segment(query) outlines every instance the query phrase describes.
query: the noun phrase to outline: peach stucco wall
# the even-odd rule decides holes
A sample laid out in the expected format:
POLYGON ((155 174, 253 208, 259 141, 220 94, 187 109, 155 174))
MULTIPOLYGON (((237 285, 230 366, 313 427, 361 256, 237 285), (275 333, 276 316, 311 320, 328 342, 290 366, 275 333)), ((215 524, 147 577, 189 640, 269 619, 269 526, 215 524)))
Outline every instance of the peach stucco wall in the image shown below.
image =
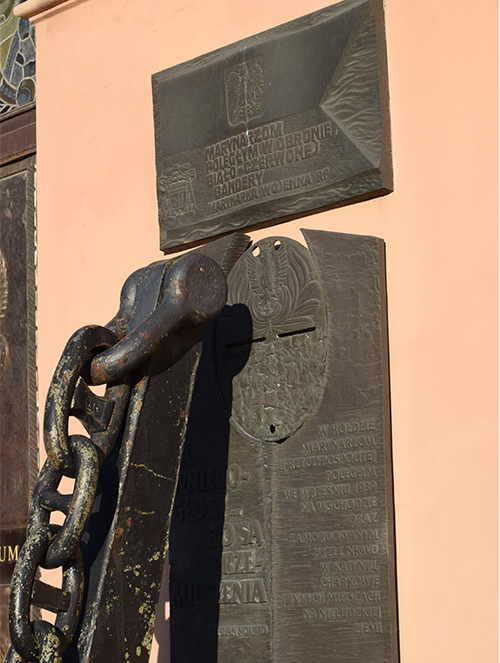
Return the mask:
MULTIPOLYGON (((401 653, 403 663, 494 663, 497 649, 497 274, 497 8, 497 0, 483 0, 475 5, 468 0, 386 0, 386 12, 395 179, 395 192, 389 196, 276 227, 270 232, 299 238, 300 227, 380 236, 387 242, 391 377, 401 653)), ((50 377, 67 337, 82 324, 106 322, 116 311, 121 284, 131 271, 161 257, 158 246, 151 74, 216 48, 325 6, 325 0, 168 0, 74 0, 37 19, 38 103, 39 379, 42 408, 50 377)), ((168 661, 166 647, 160 649, 159 661, 168 661)), ((254 240, 270 233, 253 233, 254 240)))

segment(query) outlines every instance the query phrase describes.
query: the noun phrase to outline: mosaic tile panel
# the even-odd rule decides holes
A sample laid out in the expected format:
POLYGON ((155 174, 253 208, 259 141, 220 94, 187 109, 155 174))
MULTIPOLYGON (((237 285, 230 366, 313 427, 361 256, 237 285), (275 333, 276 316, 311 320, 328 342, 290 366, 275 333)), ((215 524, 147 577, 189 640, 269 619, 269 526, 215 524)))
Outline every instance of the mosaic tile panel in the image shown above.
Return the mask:
POLYGON ((15 5, 20 4, 20 0, 0 0, 0 117, 10 112, 32 103, 35 101, 36 88, 35 81, 35 29, 27 19, 17 17, 14 13, 15 5))

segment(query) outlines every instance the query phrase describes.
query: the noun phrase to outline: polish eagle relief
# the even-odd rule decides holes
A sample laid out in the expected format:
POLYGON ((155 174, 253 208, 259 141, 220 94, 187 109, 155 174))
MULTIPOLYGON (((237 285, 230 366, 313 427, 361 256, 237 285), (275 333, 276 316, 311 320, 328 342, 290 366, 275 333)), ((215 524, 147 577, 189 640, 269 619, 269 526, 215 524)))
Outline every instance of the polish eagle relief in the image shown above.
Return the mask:
POLYGON ((315 406, 322 392, 326 361, 326 315, 325 300, 318 274, 307 249, 297 242, 286 238, 271 237, 260 241, 245 253, 235 266, 228 280, 228 305, 217 323, 217 372, 220 389, 226 405, 231 412, 234 425, 249 438, 266 441, 280 441, 292 435, 304 422, 315 406))
POLYGON ((6 378, 10 364, 9 347, 7 340, 1 332, 2 330, 2 322, 6 314, 8 299, 8 288, 7 271, 5 259, 1 251, 0 252, 0 386, 2 385, 6 378))
POLYGON ((262 56, 257 56, 231 67, 225 71, 225 82, 227 115, 229 124, 234 126, 260 116, 264 110, 264 73, 262 56))

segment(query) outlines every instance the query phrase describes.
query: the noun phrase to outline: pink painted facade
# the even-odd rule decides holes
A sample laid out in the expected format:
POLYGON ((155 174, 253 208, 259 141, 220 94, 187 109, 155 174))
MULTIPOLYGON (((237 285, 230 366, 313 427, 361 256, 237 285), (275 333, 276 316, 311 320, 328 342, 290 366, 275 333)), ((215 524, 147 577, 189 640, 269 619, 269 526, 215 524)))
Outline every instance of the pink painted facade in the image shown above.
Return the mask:
MULTIPOLYGON (((498 167, 497 2, 486 0, 476 6, 464 0, 386 0, 386 13, 395 191, 388 196, 253 233, 254 240, 272 233, 301 239, 300 227, 379 236, 387 242, 387 263, 401 659, 404 663, 493 662, 497 659, 497 441, 497 282, 498 167)), ((37 29, 38 233, 39 381, 41 408, 56 361, 70 333, 86 323, 105 324, 117 309, 120 287, 130 272, 159 258, 151 74, 325 6, 321 0, 255 0, 250 4, 235 0, 158 1, 150 0, 68 0, 32 17, 37 29)), ((155 642, 152 660, 168 662, 168 648, 155 642)), ((165 642, 165 604, 162 598, 158 641, 165 642)))

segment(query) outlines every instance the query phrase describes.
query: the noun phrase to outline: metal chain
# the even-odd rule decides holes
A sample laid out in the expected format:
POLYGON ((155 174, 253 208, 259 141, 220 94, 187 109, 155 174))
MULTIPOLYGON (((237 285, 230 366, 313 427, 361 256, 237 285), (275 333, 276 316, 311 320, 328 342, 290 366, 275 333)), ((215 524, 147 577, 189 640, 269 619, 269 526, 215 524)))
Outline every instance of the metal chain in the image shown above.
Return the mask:
MULTIPOLYGON (((47 457, 35 487, 29 514, 27 538, 13 572, 9 610, 9 625, 12 644, 5 663, 60 663, 75 634, 83 601, 84 577, 80 544, 94 506, 100 467, 114 447, 128 406, 130 393, 130 373, 142 365, 166 340, 168 336, 183 326, 187 326, 194 342, 200 339, 204 325, 218 315, 226 300, 227 289, 223 272, 215 262, 206 256, 190 253, 169 261, 162 261, 137 271, 128 278, 122 289, 119 311, 106 327, 86 326, 75 332, 68 341, 56 369, 47 395, 43 433, 47 457), (39 567, 48 569, 63 567, 62 589, 57 589, 37 580, 39 567), (58 613, 54 625, 42 620, 30 621, 29 616, 31 604, 58 613), (90 437, 68 434, 68 420, 72 416, 80 420, 90 437), (148 297, 136 297, 142 277, 157 281, 148 297), (75 478, 73 493, 65 496, 57 490, 63 476, 75 478), (66 515, 62 527, 50 524, 50 513, 59 510, 66 515), (106 384, 105 397, 97 397, 88 386, 106 384)), ((186 351, 181 343, 179 358, 186 351)))
POLYGON ((16 564, 12 578, 9 611, 11 645, 4 663, 58 663, 71 642, 77 626, 83 599, 84 583, 83 563, 80 543, 94 506, 100 466, 111 452, 121 427, 128 403, 131 381, 124 376, 118 381, 108 382, 104 397, 98 397, 89 389, 91 362, 97 354, 116 345, 119 337, 109 329, 98 326, 86 326, 74 333, 68 341, 56 369, 48 391, 44 421, 44 442, 48 457, 39 474, 31 502, 26 540, 16 564), (39 568, 54 569, 63 568, 62 589, 53 588, 37 580, 39 568), (44 620, 29 621, 31 604, 46 608, 58 613, 54 625, 44 620), (79 419, 91 436, 68 434, 68 422, 70 415, 79 419), (75 478, 73 493, 69 495, 60 494, 57 489, 63 476, 75 478), (52 511, 61 511, 66 515, 62 526, 48 524, 52 511))

